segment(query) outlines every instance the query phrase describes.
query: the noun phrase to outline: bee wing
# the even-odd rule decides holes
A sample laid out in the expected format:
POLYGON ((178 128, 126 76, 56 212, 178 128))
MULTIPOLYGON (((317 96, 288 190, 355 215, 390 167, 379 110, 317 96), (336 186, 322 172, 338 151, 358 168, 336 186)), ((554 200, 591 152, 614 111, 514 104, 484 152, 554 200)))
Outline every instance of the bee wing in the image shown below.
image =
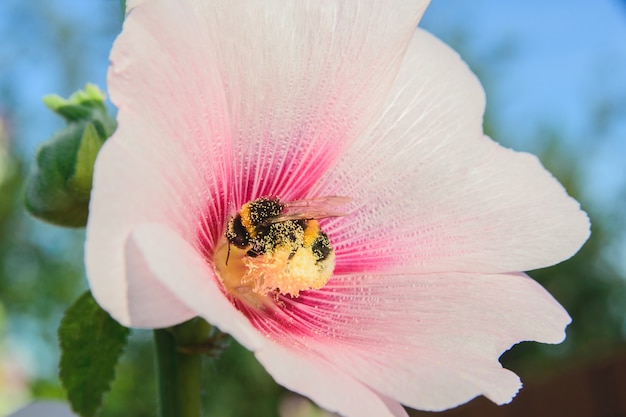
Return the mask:
POLYGON ((267 221, 268 224, 281 222, 291 220, 306 220, 326 218, 335 217, 339 217, 347 215, 349 213, 340 212, 320 211, 316 211, 313 210, 305 212, 297 212, 282 214, 278 216, 270 218, 267 221))
POLYGON ((348 213, 336 210, 336 207, 349 203, 352 198, 341 196, 326 196, 312 199, 297 200, 284 203, 286 212, 274 217, 268 219, 268 223, 275 223, 290 220, 302 220, 346 216, 348 213))
POLYGON ((340 196, 325 196, 316 198, 291 201, 284 203, 286 209, 300 209, 304 208, 327 209, 332 209, 336 207, 348 204, 352 200, 350 197, 340 196))

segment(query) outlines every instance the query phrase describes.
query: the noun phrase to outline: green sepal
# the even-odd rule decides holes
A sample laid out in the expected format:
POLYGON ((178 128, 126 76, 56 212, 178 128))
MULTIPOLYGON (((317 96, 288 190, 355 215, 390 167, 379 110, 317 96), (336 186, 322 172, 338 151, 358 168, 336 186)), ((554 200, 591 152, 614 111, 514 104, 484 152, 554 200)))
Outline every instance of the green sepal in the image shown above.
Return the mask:
POLYGON ((87 84, 84 90, 79 90, 66 99, 54 94, 52 95, 44 96, 42 100, 48 108, 64 118, 68 123, 73 122, 95 120, 99 120, 105 123, 104 127, 109 137, 115 128, 115 122, 106 115, 107 112, 105 104, 106 95, 96 86, 92 84, 87 84))
POLYGON ((109 316, 96 302, 88 290, 66 311, 58 330, 61 352, 59 375, 73 410, 82 417, 91 417, 96 415, 102 404, 104 394, 108 392, 115 375, 115 367, 126 345, 129 329, 121 325, 109 316))
POLYGON ((98 88, 88 84, 85 90, 74 94, 67 100, 55 95, 45 97, 44 102, 50 109, 64 118, 67 123, 66 127, 57 133, 48 141, 41 146, 36 157, 35 165, 27 181, 25 196, 26 207, 30 213, 41 219, 58 225, 72 227, 82 227, 86 225, 88 214, 88 207, 93 175, 93 168, 98 151, 104 142, 115 130, 117 122, 107 112, 104 103, 105 96, 98 88))
POLYGON ((68 179, 68 186, 70 190, 74 192, 76 196, 81 197, 88 201, 92 185, 93 175, 93 169, 97 155, 103 143, 93 123, 87 123, 82 135, 76 156, 73 175, 68 179))

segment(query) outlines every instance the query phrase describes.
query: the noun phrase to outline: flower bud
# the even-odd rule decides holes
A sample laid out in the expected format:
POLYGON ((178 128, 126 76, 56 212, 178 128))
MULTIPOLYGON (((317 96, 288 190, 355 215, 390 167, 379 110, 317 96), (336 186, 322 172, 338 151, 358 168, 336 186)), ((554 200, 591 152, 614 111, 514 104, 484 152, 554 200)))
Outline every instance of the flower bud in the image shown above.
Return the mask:
POLYGON ((50 109, 64 118, 67 123, 66 127, 41 146, 37 154, 34 166, 26 184, 25 202, 28 212, 45 221, 66 227, 84 227, 87 221, 89 200, 92 185, 93 167, 98 151, 106 139, 112 134, 116 127, 116 122, 107 112, 104 102, 105 96, 96 86, 88 84, 84 90, 76 92, 67 100, 55 95, 47 96, 42 100, 50 109))

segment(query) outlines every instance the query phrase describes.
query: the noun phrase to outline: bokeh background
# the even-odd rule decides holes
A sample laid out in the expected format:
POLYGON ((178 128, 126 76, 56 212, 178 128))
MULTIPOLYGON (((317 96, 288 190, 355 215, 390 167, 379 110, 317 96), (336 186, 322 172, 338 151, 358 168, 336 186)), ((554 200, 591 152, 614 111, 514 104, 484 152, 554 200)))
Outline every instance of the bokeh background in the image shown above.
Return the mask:
MULTIPOLYGON (((514 149, 536 153, 590 215, 593 225, 592 237, 576 257, 553 268, 531 272, 568 310, 573 318, 565 343, 555 346, 522 343, 503 355, 502 362, 522 376, 527 387, 512 405, 498 408, 480 399, 446 414, 462 416, 509 415, 626 416, 626 353, 626 36, 626 0, 503 1, 499 0, 433 0, 421 24, 456 49, 482 79, 488 98, 485 128, 494 139, 514 149)), ((123 15, 119 0, 0 0, 0 416, 35 398, 64 398, 57 376, 58 347, 55 335, 63 310, 87 287, 82 264, 84 232, 46 225, 25 215, 21 200, 23 181, 38 145, 62 127, 62 120, 46 109, 40 97, 54 92, 65 97, 91 81, 104 88, 110 47, 121 27, 123 15)), ((233 341, 220 361, 205 360, 207 416, 322 416, 322 412, 302 402, 274 383, 252 356, 233 341)), ((118 376, 102 410, 101 416, 152 416, 156 407, 150 332, 135 330, 117 371, 118 376)))

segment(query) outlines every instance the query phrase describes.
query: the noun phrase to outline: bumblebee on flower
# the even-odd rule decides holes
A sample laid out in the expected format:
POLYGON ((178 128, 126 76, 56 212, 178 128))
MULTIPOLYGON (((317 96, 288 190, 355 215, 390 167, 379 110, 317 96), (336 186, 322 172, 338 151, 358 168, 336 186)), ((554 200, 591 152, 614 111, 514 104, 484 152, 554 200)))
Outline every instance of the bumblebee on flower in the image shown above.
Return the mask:
POLYGON ((551 265, 574 255, 590 233, 587 217, 535 157, 501 147, 483 134, 484 92, 476 78, 453 50, 416 26, 428 2, 423 0, 322 1, 254 0, 135 0, 111 55, 108 90, 118 111, 118 129, 103 147, 96 162, 86 245, 86 265, 94 297, 123 325, 152 328, 168 327, 200 315, 252 351, 278 383, 346 416, 407 416, 402 405, 433 411, 453 407, 481 394, 499 404, 509 402, 521 386, 519 378, 498 363, 500 354, 523 339, 558 344, 570 317, 542 287, 521 272, 551 265))
POLYGON ((335 258, 329 238, 321 229, 317 219, 341 215, 341 213, 329 210, 329 205, 345 203, 349 199, 338 197, 328 197, 312 200, 284 203, 275 198, 260 198, 245 204, 233 219, 228 222, 223 241, 219 243, 214 255, 216 271, 223 285, 230 294, 259 307, 263 306, 266 295, 272 293, 297 297, 302 290, 316 290, 322 288, 332 276, 335 258), (295 208, 304 211, 283 212, 295 208))

